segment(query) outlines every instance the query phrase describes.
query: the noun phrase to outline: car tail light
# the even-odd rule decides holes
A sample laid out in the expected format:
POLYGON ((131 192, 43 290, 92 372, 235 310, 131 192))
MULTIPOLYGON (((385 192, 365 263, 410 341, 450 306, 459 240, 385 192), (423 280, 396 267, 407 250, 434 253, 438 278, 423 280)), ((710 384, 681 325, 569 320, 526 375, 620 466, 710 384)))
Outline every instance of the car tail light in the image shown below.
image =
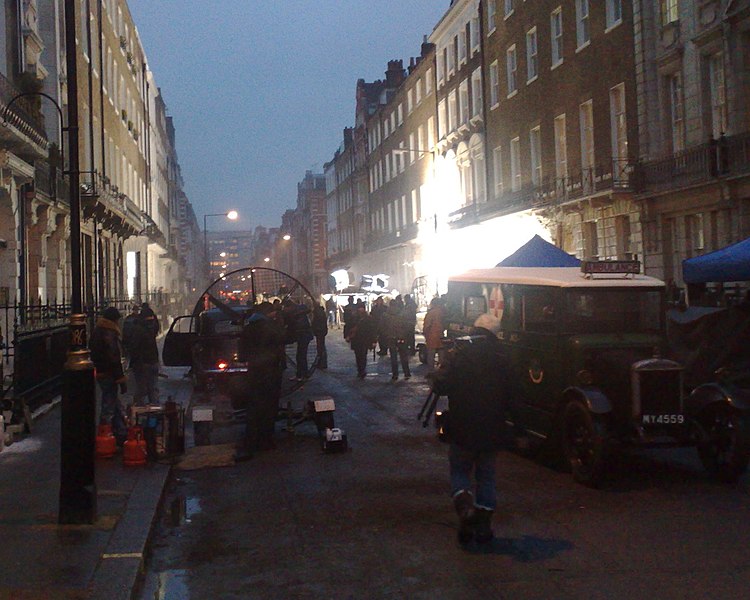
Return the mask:
POLYGON ((225 360, 221 359, 217 361, 217 366, 220 370, 224 370, 228 368, 230 364, 225 360))

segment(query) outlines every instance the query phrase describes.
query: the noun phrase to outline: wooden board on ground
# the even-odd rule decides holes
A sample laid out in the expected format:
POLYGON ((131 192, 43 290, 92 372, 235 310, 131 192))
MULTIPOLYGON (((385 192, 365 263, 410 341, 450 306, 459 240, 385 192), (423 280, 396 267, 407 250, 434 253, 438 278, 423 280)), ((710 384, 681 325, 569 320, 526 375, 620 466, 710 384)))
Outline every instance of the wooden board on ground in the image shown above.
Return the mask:
POLYGON ((234 457, 237 445, 233 444, 227 444, 196 446, 187 449, 179 462, 175 465, 177 469, 186 470, 195 470, 197 469, 230 466, 234 466, 235 462, 234 457))

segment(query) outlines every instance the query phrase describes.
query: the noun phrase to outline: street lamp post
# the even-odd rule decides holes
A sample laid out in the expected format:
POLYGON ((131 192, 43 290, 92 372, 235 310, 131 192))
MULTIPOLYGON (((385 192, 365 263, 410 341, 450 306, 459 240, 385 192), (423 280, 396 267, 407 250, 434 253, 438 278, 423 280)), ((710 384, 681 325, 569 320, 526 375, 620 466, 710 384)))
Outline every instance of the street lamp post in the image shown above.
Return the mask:
POLYGON ((65 366, 61 413, 61 469, 58 522, 62 524, 78 524, 93 523, 96 519, 95 440, 96 397, 94 369, 87 346, 86 321, 82 305, 81 226, 79 176, 77 61, 75 0, 64 0, 68 107, 68 139, 70 208, 71 290, 70 343, 65 366))
POLYGON ((230 220, 237 220, 239 216, 237 210, 231 210, 225 213, 219 213, 205 214, 203 215, 204 227, 204 256, 207 268, 207 272, 210 280, 211 262, 209 258, 207 234, 207 217, 225 217, 230 220))

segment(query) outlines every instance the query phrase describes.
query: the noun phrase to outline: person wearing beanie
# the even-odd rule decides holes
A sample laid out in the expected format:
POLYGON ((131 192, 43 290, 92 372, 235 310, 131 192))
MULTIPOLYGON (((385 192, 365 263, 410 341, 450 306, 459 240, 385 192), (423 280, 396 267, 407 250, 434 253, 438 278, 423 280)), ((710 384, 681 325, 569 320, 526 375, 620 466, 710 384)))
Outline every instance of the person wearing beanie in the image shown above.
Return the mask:
POLYGON ((97 322, 89 342, 91 358, 95 365, 96 377, 101 393, 100 417, 99 424, 110 424, 115 437, 121 446, 127 434, 126 422, 118 396, 118 390, 124 394, 127 390, 127 385, 122 363, 121 334, 119 323, 121 315, 118 309, 114 307, 108 307, 97 322))
POLYGON ((471 338, 458 341, 452 350, 446 353, 445 358, 430 379, 433 391, 448 398, 449 404, 445 426, 450 444, 449 455, 450 484, 454 506, 459 518, 458 541, 464 547, 473 542, 482 545, 491 543, 493 538, 491 522, 497 503, 495 484, 495 464, 498 450, 508 444, 510 436, 505 423, 507 413, 516 394, 514 389, 510 366, 497 335, 500 330, 500 321, 491 314, 483 314, 475 322, 471 338))

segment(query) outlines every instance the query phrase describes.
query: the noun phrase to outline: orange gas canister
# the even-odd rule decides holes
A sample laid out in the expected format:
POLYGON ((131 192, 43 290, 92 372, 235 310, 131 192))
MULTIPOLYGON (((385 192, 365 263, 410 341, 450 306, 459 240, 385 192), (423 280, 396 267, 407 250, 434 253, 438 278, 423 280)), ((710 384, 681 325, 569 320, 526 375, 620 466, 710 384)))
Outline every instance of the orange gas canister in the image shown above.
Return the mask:
POLYGON ((116 440, 111 429, 111 425, 107 424, 99 424, 96 437, 95 453, 98 458, 110 458, 116 453, 116 440))
POLYGON ((143 429, 139 426, 133 426, 128 429, 127 438, 123 446, 123 463, 127 466, 138 466, 146 464, 147 452, 146 442, 143 435, 143 429))

